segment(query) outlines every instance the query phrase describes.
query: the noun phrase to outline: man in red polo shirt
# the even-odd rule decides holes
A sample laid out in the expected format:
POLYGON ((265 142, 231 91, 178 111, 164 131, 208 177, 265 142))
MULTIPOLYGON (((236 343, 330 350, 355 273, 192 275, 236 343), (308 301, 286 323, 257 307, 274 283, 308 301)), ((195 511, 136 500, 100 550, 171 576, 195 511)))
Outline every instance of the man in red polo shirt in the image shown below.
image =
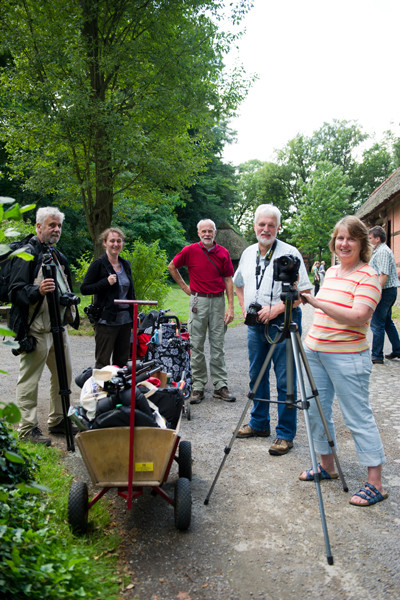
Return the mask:
POLYGON ((168 267, 170 274, 186 294, 190 296, 188 329, 192 346, 191 355, 191 361, 193 380, 193 389, 191 399, 191 404, 199 404, 204 398, 204 389, 208 380, 207 367, 204 352, 204 346, 207 330, 210 348, 210 374, 214 389, 213 398, 232 402, 236 399, 230 393, 227 386, 227 373, 225 364, 224 339, 226 327, 234 318, 234 299, 232 278, 234 271, 229 252, 223 247, 215 243, 216 227, 212 220, 206 219, 199 222, 197 228, 200 242, 185 247, 173 258, 168 267), (190 279, 190 287, 185 283, 178 269, 187 265, 190 279), (225 311, 225 289, 228 300, 228 307, 225 311))

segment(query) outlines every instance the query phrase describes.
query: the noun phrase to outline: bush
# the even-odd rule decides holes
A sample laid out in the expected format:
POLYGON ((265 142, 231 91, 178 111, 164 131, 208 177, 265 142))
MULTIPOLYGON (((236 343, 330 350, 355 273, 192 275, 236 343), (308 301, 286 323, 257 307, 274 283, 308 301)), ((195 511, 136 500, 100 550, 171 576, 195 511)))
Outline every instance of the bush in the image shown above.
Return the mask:
POLYGON ((37 496, 16 490, 6 490, 0 486, 0 598, 17 598, 21 600, 55 600, 96 599, 102 597, 102 591, 107 590, 113 598, 118 587, 115 575, 110 574, 110 569, 105 569, 100 577, 98 571, 94 577, 92 562, 88 558, 87 547, 83 544, 73 547, 66 536, 55 530, 52 524, 55 510, 37 496), (114 590, 111 592, 113 578, 114 590))
MULTIPOLYGON (((139 239, 135 241, 131 247, 122 252, 122 256, 130 262, 135 289, 136 300, 152 300, 157 301, 160 306, 163 306, 169 290, 167 283, 168 273, 168 264, 166 252, 160 248, 158 240, 149 245, 139 239)), ((148 312, 153 307, 144 307, 139 309, 142 312, 148 312)))
POLYGON ((14 433, 1 417, 0 419, 0 485, 13 487, 22 482, 26 482, 33 478, 36 465, 30 456, 29 456, 19 447, 14 433))

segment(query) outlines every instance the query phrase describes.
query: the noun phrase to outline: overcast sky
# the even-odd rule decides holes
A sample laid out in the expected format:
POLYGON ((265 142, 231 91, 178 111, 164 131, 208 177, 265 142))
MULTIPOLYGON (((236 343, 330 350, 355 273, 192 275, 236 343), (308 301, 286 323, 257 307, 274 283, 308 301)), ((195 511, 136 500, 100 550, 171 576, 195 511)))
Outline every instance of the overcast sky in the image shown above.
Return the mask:
POLYGON ((236 165, 254 158, 264 161, 273 160, 273 151, 282 147, 299 132, 309 136, 324 123, 335 119, 357 120, 366 133, 377 133, 377 140, 381 139, 383 131, 390 128, 400 136, 400 41, 400 0, 254 0, 254 7, 245 20, 246 33, 240 42, 239 56, 247 71, 259 76, 239 110, 239 117, 229 124, 238 132, 238 143, 225 148, 224 159, 236 165))

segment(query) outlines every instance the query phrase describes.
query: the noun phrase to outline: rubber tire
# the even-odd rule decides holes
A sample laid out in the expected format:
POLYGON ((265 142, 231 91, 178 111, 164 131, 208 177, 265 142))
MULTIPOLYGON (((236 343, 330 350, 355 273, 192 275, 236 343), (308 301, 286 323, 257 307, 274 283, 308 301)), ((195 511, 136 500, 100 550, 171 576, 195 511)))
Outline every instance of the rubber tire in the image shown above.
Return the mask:
POLYGON ((181 441, 179 444, 179 455, 178 459, 179 469, 179 477, 187 478, 190 482, 192 479, 192 460, 191 441, 181 441))
POLYGON ((184 531, 189 528, 191 520, 191 510, 192 502, 190 481, 186 478, 179 478, 176 483, 175 490, 175 498, 174 511, 175 525, 178 530, 184 531))
POLYGON ((68 522, 74 534, 79 535, 86 534, 88 523, 89 500, 88 502, 88 485, 84 482, 73 482, 69 491, 68 504, 68 522))
POLYGON ((185 405, 185 415, 188 421, 192 420, 191 419, 191 412, 190 403, 187 403, 186 407, 185 405))

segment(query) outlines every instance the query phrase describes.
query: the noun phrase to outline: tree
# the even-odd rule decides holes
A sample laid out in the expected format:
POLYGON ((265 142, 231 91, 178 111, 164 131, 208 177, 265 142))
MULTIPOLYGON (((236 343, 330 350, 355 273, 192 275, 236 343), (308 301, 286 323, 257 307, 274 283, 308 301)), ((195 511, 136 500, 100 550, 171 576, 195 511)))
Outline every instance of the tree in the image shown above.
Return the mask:
POLYGON ((201 219, 210 218, 216 223, 217 227, 221 221, 231 222, 233 206, 237 200, 237 179, 235 167, 222 161, 222 152, 225 143, 231 141, 233 133, 223 120, 218 127, 214 127, 212 131, 213 141, 210 156, 205 169, 194 180, 193 184, 181 192, 180 200, 175 209, 176 214, 186 233, 186 240, 192 242, 198 240, 197 233, 197 224, 201 219))
POLYGON ((121 227, 125 234, 125 246, 130 247, 139 239, 149 246, 153 243, 157 242, 161 250, 165 252, 169 262, 173 257, 186 243, 185 232, 175 213, 176 204, 180 203, 178 198, 169 198, 168 203, 160 204, 157 206, 150 206, 144 203, 138 203, 133 208, 132 203, 129 199, 122 203, 118 203, 115 213, 114 221, 117 226, 121 227))
POLYGON ((369 196, 389 175, 395 169, 393 158, 385 142, 380 143, 376 143, 372 146, 363 152, 361 163, 356 163, 353 167, 351 174, 351 184, 356 191, 353 195, 354 201, 354 209, 356 210, 369 196))
POLYGON ((319 259, 328 246, 331 234, 335 224, 342 217, 352 212, 350 200, 353 189, 349 184, 349 177, 343 173, 341 167, 327 162, 320 162, 317 167, 311 179, 301 185, 302 196, 299 201, 297 209, 283 225, 286 230, 286 237, 288 241, 301 249, 303 253, 308 253, 319 259))
POLYGON ((252 160, 240 165, 238 169, 239 189, 239 198, 234 207, 234 224, 243 231, 249 241, 253 239, 254 233, 252 225, 253 221, 254 213, 258 205, 268 203, 277 205, 281 211, 284 217, 289 215, 289 209, 291 202, 291 194, 290 196, 291 185, 290 181, 291 175, 291 170, 284 165, 280 165, 270 162, 263 163, 256 160, 252 160))
MULTIPOLYGON (((4 50, 10 57, 1 75, 3 117, 0 127, 13 170, 18 175, 26 178, 25 187, 41 193, 55 193, 66 202, 82 206, 96 254, 102 249, 97 245, 98 234, 111 224, 114 200, 126 196, 143 201, 162 201, 164 191, 189 185, 194 175, 204 168, 210 150, 210 132, 222 116, 229 118, 245 93, 245 84, 240 69, 225 79, 223 58, 234 38, 233 34, 220 32, 218 26, 224 4, 221 0, 117 0, 113 3, 104 0, 3 0, 0 10, 0 32, 4 50)), ((237 0, 232 14, 236 24, 252 3, 245 0, 237 0)))

